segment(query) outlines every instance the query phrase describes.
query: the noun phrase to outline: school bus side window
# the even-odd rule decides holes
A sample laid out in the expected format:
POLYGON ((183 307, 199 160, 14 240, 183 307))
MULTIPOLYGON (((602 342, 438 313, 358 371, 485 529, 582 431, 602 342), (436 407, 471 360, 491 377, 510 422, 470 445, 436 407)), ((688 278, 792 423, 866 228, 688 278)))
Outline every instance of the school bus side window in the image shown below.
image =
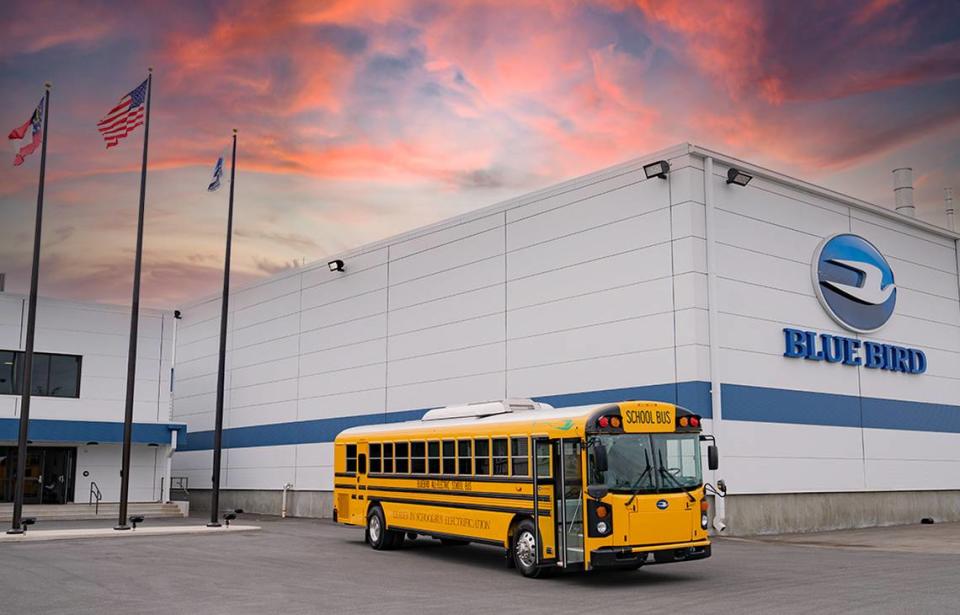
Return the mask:
POLYGON ((357 448, 356 444, 346 444, 346 472, 356 472, 357 462, 357 448))
POLYGON ((475 467, 475 473, 478 475, 490 475, 490 441, 486 438, 474 439, 475 467))
POLYGON ((462 475, 469 475, 473 473, 472 462, 472 440, 458 440, 458 473, 462 475))
POLYGON ((428 473, 433 474, 440 474, 440 441, 428 441, 428 473))
POLYGON ((444 440, 442 443, 442 453, 443 457, 442 464, 442 473, 446 475, 452 475, 456 473, 456 444, 454 440, 444 440))
POLYGON ((383 473, 394 473, 394 443, 383 443, 383 473))
POLYGON ((507 438, 493 438, 492 444, 493 474, 499 476, 505 476, 509 474, 508 454, 508 442, 507 438))
POLYGON ((517 476, 529 476, 529 463, 528 440, 526 437, 513 437, 511 440, 511 451, 512 475, 517 476))
POLYGON ((382 445, 379 443, 371 443, 369 446, 369 469, 370 473, 380 473, 382 470, 382 445))
POLYGON ((395 464, 397 474, 405 474, 410 473, 409 456, 409 451, 410 447, 408 442, 396 442, 395 447, 396 462, 395 464))
POLYGON ((410 443, 411 455, 411 472, 414 474, 424 474, 426 470, 425 455, 426 444, 422 441, 410 443))

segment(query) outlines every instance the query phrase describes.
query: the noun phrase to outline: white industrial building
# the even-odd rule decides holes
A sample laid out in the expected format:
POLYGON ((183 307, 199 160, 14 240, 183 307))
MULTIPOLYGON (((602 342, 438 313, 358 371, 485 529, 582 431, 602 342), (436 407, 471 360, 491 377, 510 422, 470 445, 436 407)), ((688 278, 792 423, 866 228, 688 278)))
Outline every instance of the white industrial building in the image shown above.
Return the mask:
MULTIPOLYGON (((291 515, 318 516, 331 514, 332 442, 337 432, 352 425, 409 419, 439 405, 528 396, 559 407, 636 398, 673 401, 705 416, 721 450, 721 469, 709 479, 724 478, 730 494, 717 510, 732 533, 916 522, 922 517, 960 520, 960 288, 957 235, 888 208, 866 203, 697 146, 682 145, 515 199, 339 254, 345 270, 333 272, 326 261, 276 275, 235 291, 231 297, 227 362, 222 503, 275 514, 286 487, 291 515), (648 177, 643 165, 660 160, 670 163, 665 177, 648 177), (753 177, 746 186, 727 181, 731 169, 753 177)), ((173 475, 187 477, 194 506, 203 506, 210 484, 220 299, 213 298, 184 305, 177 338, 173 421, 187 423, 190 435, 173 457, 173 475)), ((139 390, 160 386, 140 403, 140 417, 160 422, 165 398, 162 370, 139 390)), ((150 320, 156 341, 147 363, 160 356, 162 316, 150 320)), ((48 328, 45 346, 58 346, 48 328)))
MULTIPOLYGON (((99 490, 103 503, 119 501, 121 457, 130 313, 129 308, 40 298, 38 304, 24 504, 89 504, 94 486, 99 490)), ((130 502, 158 502, 168 498, 171 455, 186 427, 170 421, 170 368, 173 349, 173 313, 141 309, 131 457, 130 502)), ((26 326, 27 297, 0 292, 0 516, 13 500, 21 397, 19 388, 26 326)))

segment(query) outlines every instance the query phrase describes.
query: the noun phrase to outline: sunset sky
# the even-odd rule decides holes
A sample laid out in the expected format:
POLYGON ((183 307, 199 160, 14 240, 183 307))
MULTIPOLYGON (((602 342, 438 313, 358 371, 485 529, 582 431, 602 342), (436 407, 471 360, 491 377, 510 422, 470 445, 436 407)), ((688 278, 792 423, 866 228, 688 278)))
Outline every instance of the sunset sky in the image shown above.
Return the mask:
MULTIPOLYGON (((43 81, 52 81, 41 295, 123 304, 130 298, 142 128, 117 147, 106 150, 95 123, 154 66, 143 290, 144 305, 167 307, 217 291, 221 274, 227 190, 209 195, 205 189, 216 157, 227 150, 231 128, 240 129, 234 269, 237 284, 377 239, 489 204, 686 140, 707 146, 884 206, 892 206, 892 168, 914 166, 918 217, 943 225, 943 186, 960 187, 960 2, 878 0, 795 2, 627 1, 312 1, 52 2, 8 0, 0 6, 0 128, 8 131, 26 121, 41 96, 43 81)), ((9 292, 28 289, 39 153, 14 169, 11 149, 0 165, 0 271, 7 272, 9 292)))

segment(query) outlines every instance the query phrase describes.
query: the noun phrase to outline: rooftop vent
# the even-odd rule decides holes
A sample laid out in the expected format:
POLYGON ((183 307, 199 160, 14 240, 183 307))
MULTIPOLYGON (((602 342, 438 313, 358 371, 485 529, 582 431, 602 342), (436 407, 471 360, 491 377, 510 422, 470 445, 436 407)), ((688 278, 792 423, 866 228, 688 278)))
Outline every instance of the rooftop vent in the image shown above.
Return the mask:
POLYGON ((523 411, 552 409, 552 406, 529 399, 507 399, 503 400, 444 407, 431 410, 425 413, 421 420, 426 421, 462 418, 477 418, 523 411))

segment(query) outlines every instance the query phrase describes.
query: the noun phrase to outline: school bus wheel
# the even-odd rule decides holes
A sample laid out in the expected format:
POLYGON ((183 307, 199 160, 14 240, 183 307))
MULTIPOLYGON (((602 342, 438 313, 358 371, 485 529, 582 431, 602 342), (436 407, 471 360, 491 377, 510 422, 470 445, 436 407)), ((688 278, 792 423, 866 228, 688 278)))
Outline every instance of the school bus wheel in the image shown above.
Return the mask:
POLYGON ((388 550, 397 548, 402 544, 404 537, 403 533, 387 529, 382 508, 376 504, 368 510, 367 521, 366 538, 371 547, 376 550, 388 550))
POLYGON ((519 522, 513 535, 511 552, 517 569, 524 577, 537 578, 547 576, 548 569, 537 565, 537 534, 534 524, 531 520, 525 518, 519 522))

